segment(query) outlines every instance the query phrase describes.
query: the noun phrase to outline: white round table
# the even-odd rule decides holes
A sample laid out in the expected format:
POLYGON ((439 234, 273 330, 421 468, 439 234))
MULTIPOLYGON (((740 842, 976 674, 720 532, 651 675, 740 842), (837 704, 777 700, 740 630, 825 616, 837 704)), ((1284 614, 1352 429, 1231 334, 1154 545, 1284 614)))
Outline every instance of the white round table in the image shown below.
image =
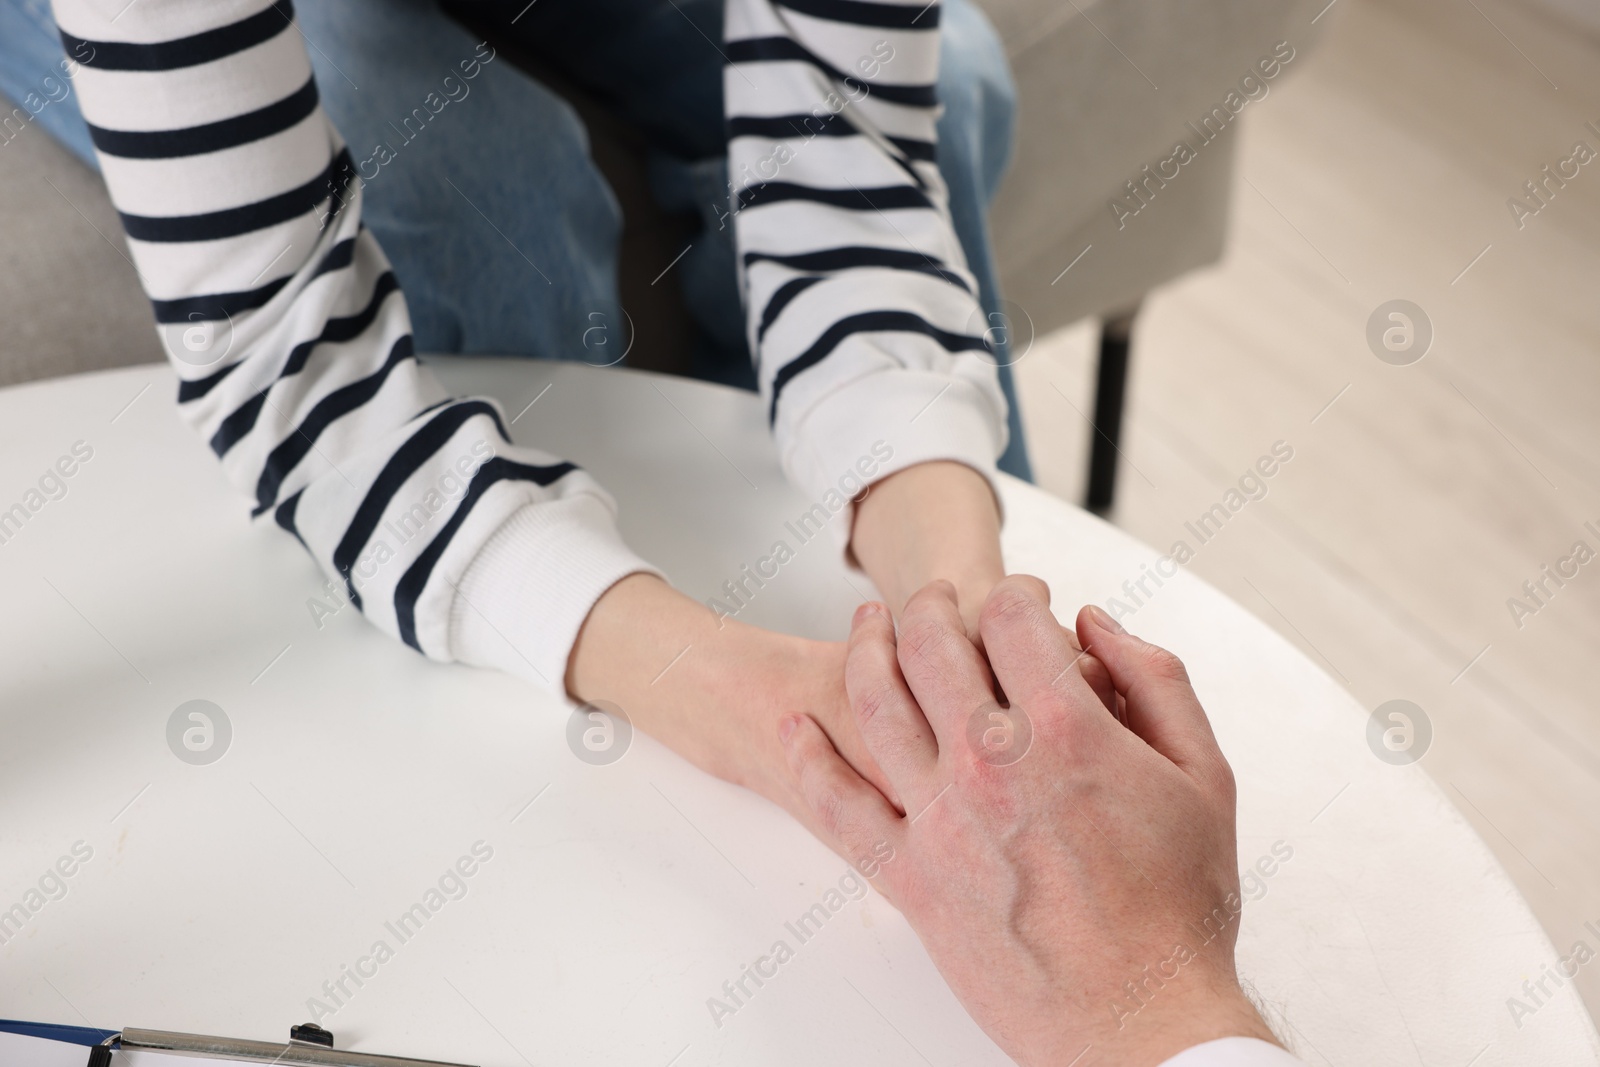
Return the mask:
MULTIPOLYGON (((904 921, 878 897, 848 901, 803 942, 787 928, 845 874, 845 865, 764 800, 702 774, 645 736, 610 766, 581 762, 565 742, 569 708, 505 675, 431 663, 375 631, 350 607, 319 619, 322 579, 299 544, 266 521, 253 524, 207 449, 177 421, 171 372, 151 365, 0 390, 0 509, 9 508, 80 440, 93 454, 0 548, 0 906, 43 901, 0 949, 0 1015, 81 1025, 134 1026, 279 1040, 321 1000, 341 1047, 494 1065, 904 1064, 949 1067, 1007 1062, 959 1008, 904 921), (196 698, 223 708, 233 733, 221 760, 192 766, 168 748, 168 718, 196 698), (733 1014, 714 1020, 706 1002, 782 939, 794 952, 733 1014), (26 895, 76 845, 80 855, 60 897, 26 895)), ((1600 1063, 1595 1030, 1569 982, 1515 1020, 1507 1003, 1559 956, 1494 858, 1419 765, 1389 766, 1367 747, 1365 709, 1268 627, 1197 578, 1180 573, 1130 623, 1184 658, 1240 781, 1240 868, 1263 862, 1242 917, 1241 972, 1308 1064, 1555 1065, 1600 1063)), ((731 390, 617 369, 493 360, 435 360, 451 388, 499 396, 518 439, 580 462, 619 498, 624 536, 690 594, 703 599, 768 549, 807 502, 782 477, 756 399, 731 390)), ((1005 482, 1007 566, 1046 577, 1064 619, 1085 601, 1103 602, 1159 554, 1092 516, 1021 482, 1005 482)), ((740 617, 805 635, 839 638, 867 588, 820 539, 802 548, 740 617)))

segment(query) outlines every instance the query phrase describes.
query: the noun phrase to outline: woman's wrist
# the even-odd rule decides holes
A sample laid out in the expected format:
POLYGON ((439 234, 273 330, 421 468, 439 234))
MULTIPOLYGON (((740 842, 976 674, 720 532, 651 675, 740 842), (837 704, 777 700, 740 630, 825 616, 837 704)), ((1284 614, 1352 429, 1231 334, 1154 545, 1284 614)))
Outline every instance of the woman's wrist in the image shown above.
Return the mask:
POLYGON ((999 543, 1000 511, 989 481, 968 465, 949 461, 932 461, 907 468, 876 482, 855 508, 850 550, 876 585, 895 616, 913 593, 935 579, 950 580, 956 587, 960 609, 971 630, 988 591, 1005 574, 999 543))

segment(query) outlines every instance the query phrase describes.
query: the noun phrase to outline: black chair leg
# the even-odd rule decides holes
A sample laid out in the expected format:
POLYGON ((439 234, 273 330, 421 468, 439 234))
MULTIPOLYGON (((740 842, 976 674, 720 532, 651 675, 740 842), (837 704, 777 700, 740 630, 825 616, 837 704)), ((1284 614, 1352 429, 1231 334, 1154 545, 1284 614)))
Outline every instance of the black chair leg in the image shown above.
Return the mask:
POLYGON ((1124 410, 1132 325, 1138 308, 1108 317, 1102 321, 1088 483, 1085 505, 1088 510, 1103 516, 1109 512, 1113 502, 1118 465, 1122 418, 1124 410))

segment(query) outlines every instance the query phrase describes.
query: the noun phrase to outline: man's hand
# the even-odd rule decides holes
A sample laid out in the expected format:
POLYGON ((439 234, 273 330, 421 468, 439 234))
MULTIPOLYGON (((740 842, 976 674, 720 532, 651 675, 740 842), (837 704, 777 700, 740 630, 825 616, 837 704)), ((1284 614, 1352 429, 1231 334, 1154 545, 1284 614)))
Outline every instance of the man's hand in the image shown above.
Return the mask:
POLYGON ((855 616, 845 680, 865 743, 900 802, 896 805, 850 768, 810 718, 786 716, 779 727, 798 786, 826 832, 843 845, 912 923, 947 982, 981 1027, 1023 1065, 1153 1064, 1200 1042, 1234 1034, 1274 1040, 1238 986, 1233 959, 1241 905, 1236 864, 1234 781, 1180 662, 1169 653, 1126 634, 1098 609, 1086 608, 1077 619, 1083 654, 1048 610, 1048 589, 1037 579, 1011 576, 994 588, 978 619, 988 664, 969 640, 951 586, 938 582, 910 598, 897 635, 882 607, 866 604, 855 616), (1103 664, 1119 699, 1112 713, 1079 670, 1091 658, 1103 664), (1010 704, 998 705, 989 667, 1010 704))

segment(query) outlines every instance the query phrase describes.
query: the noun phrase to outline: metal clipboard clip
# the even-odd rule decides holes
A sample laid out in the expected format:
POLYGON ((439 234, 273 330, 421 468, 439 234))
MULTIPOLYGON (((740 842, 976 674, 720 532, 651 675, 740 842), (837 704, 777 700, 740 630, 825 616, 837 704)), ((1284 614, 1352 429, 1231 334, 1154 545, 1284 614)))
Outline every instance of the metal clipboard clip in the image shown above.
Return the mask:
POLYGON ((126 1028, 91 1049, 87 1067, 110 1067, 114 1050, 148 1050, 246 1062, 313 1067, 473 1067, 451 1062, 339 1050, 333 1049, 333 1034, 311 1023, 291 1027, 288 1044, 144 1029, 126 1028))

